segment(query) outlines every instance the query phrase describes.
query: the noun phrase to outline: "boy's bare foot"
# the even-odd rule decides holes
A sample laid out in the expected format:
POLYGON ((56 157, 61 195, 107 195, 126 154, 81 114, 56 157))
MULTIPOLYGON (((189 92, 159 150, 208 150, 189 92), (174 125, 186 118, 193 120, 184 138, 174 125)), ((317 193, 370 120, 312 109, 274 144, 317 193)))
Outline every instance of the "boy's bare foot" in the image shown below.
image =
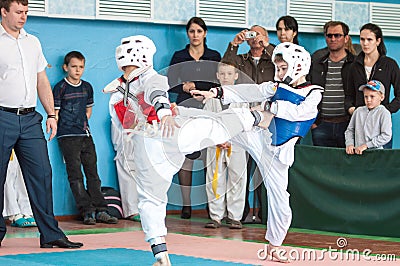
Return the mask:
POLYGON ((165 254, 152 265, 154 266, 171 266, 171 263, 167 252, 165 252, 165 254))
POLYGON ((261 113, 263 117, 260 122, 257 126, 262 127, 260 128, 266 129, 268 128, 271 122, 274 117, 274 116, 271 112, 267 111, 263 111, 259 112, 261 113))
POLYGON ((281 263, 289 263, 291 262, 287 256, 286 258, 285 254, 288 252, 278 246, 274 246, 270 244, 267 247, 267 253, 268 257, 271 256, 271 260, 276 260, 281 263))

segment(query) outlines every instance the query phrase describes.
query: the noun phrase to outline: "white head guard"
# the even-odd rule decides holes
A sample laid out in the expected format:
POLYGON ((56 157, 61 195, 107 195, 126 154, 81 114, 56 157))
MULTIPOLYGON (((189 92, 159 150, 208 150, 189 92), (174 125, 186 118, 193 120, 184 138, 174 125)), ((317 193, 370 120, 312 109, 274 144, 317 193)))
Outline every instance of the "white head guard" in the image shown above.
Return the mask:
MULTIPOLYGON (((272 59, 275 65, 275 56, 280 54, 288 65, 288 70, 282 81, 288 84, 292 84, 297 81, 300 77, 308 74, 310 69, 311 63, 311 58, 309 53, 301 46, 288 42, 284 42, 276 46, 273 52, 272 59)), ((279 80, 277 71, 275 71, 275 80, 279 80)))
POLYGON ((152 40, 145 36, 141 35, 135 35, 137 36, 132 36, 121 39, 121 45, 116 48, 116 61, 119 69, 122 71, 122 67, 132 65, 142 68, 153 65, 153 56, 156 51, 156 47, 152 40))

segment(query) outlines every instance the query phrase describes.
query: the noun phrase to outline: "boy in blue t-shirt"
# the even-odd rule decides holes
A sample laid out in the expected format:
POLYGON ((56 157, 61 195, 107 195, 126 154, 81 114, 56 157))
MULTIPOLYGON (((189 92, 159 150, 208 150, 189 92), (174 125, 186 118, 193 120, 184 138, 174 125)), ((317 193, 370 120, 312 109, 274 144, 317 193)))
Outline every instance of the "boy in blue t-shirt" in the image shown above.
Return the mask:
POLYGON ((83 218, 83 223, 87 225, 93 225, 99 222, 110 224, 116 224, 119 220, 107 213, 107 204, 101 191, 101 181, 98 175, 97 168, 97 157, 88 122, 92 112, 93 100, 93 88, 89 83, 81 79, 85 66, 85 57, 79 52, 75 51, 71 51, 64 58, 63 70, 67 73, 66 77, 55 85, 53 92, 56 116, 58 120, 58 124, 57 139, 66 164, 66 168, 71 189, 79 211, 83 218), (85 188, 81 166, 83 167, 86 178, 87 189, 85 188))

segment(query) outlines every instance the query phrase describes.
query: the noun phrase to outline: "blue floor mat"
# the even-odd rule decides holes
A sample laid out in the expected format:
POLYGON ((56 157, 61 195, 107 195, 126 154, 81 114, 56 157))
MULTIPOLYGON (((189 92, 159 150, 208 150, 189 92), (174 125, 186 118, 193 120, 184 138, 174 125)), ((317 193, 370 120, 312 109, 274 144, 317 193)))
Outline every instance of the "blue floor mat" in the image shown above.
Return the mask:
MULTIPOLYGON (((106 266, 114 265, 123 266, 130 266, 135 265, 139 266, 152 265, 155 261, 151 252, 147 251, 136 250, 121 248, 113 248, 109 249, 87 250, 79 250, 63 252, 42 253, 30 254, 10 255, 0 256, 0 265, 8 266, 31 266, 60 265, 89 266, 87 265, 106 266)), ((189 265, 220 266, 233 266, 250 265, 246 264, 228 262, 199 258, 188 256, 170 254, 170 258, 172 265, 189 265)))

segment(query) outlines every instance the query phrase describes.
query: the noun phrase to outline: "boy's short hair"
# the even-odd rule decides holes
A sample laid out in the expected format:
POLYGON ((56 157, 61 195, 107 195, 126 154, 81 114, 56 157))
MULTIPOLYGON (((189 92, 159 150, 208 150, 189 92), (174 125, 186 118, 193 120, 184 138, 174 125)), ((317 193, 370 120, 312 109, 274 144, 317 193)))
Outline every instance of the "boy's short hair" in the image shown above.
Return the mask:
POLYGON ((68 65, 70 62, 72 58, 76 58, 80 60, 84 60, 85 62, 85 58, 81 52, 77 51, 72 51, 68 53, 67 53, 64 58, 64 64, 68 66, 68 65))
POLYGON ((371 89, 369 90, 377 91, 385 95, 385 88, 383 84, 380 81, 376 80, 372 80, 367 83, 362 85, 359 87, 359 91, 363 91, 366 88, 371 89))
POLYGON ((235 68, 235 72, 237 73, 239 71, 236 63, 231 61, 223 60, 219 62, 218 65, 218 69, 219 71, 220 67, 225 66, 231 66, 235 68))
POLYGON ((284 59, 282 54, 276 54, 275 59, 274 57, 274 62, 286 62, 287 63, 284 59))

